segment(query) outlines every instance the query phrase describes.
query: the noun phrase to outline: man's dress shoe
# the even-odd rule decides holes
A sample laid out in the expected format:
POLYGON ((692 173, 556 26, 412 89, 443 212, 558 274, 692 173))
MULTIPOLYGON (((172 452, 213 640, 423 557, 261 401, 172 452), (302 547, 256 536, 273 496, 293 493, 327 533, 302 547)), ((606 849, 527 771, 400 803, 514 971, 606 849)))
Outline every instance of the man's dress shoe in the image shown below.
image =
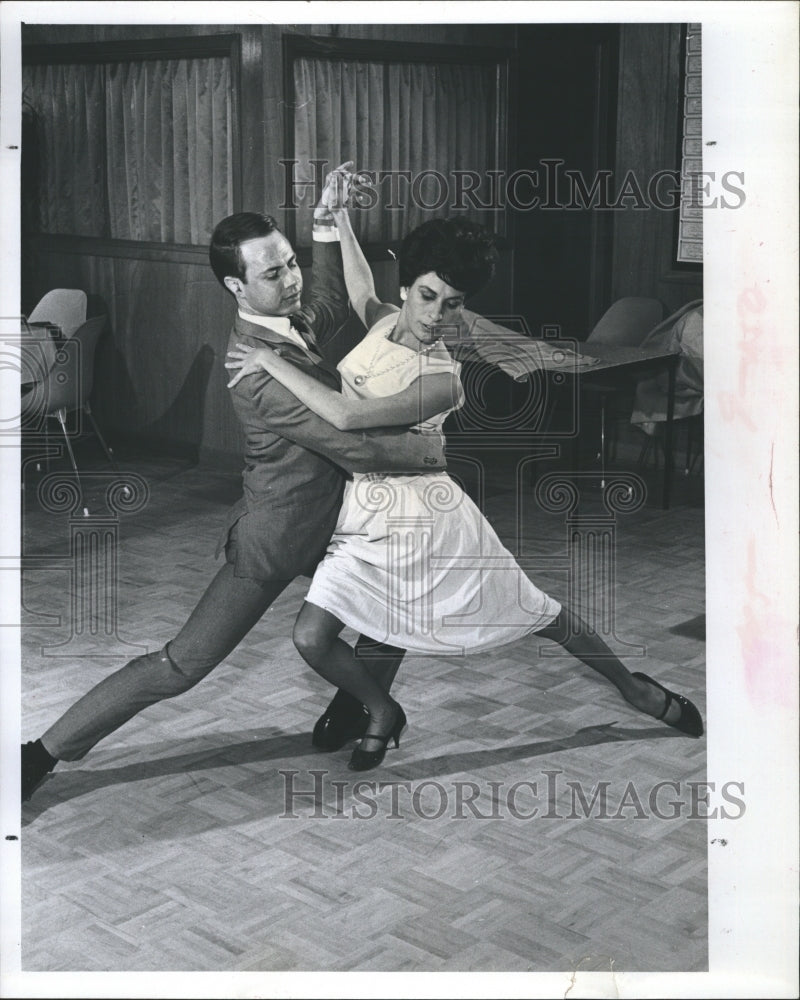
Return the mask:
POLYGON ((312 736, 312 745, 318 749, 328 752, 337 751, 351 741, 363 737, 369 723, 369 713, 358 703, 357 709, 353 706, 343 707, 332 702, 315 724, 312 736))

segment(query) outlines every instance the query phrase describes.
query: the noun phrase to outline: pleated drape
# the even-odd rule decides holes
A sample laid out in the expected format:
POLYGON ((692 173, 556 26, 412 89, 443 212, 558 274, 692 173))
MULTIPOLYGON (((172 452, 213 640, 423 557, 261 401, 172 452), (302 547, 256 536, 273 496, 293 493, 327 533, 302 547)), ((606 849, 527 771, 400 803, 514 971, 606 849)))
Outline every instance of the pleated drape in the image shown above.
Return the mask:
POLYGON ((43 66, 25 67, 25 98, 38 114, 43 181, 40 196, 40 224, 43 232, 198 245, 208 243, 215 223, 232 211, 232 103, 229 59, 219 58, 156 60, 98 65, 43 66))
POLYGON ((496 144, 496 67, 489 65, 430 64, 417 62, 389 63, 304 57, 294 61, 295 113, 295 180, 308 186, 296 188, 298 243, 309 242, 315 173, 312 161, 327 160, 328 168, 352 158, 358 169, 394 172, 395 180, 385 179, 376 186, 377 204, 350 212, 361 242, 394 241, 428 218, 464 214, 490 225, 495 214, 457 198, 458 184, 454 171, 471 171, 479 175, 479 183, 474 185, 476 199, 482 206, 490 203, 490 184, 485 172, 498 168, 496 144))
POLYGON ((104 69, 101 65, 38 65, 23 67, 23 98, 36 114, 39 152, 39 225, 42 232, 97 236, 109 236, 106 203, 105 114, 104 69))

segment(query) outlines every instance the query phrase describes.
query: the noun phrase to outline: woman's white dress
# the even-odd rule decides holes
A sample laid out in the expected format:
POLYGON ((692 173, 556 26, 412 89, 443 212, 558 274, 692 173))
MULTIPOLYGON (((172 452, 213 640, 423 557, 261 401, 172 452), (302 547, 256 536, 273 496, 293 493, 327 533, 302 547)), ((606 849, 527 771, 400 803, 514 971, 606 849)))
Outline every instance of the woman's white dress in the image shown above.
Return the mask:
MULTIPOLYGON (((473 502, 445 472, 423 474, 357 474, 346 485, 339 520, 328 549, 313 578, 306 600, 328 611, 354 629, 378 640, 416 652, 459 655, 502 645, 545 627, 557 617, 561 605, 532 584, 473 502)), ((460 367, 441 346, 424 355, 388 340, 398 317, 395 313, 380 320, 339 364, 343 395, 370 399, 399 393, 421 375, 445 372, 459 374, 460 367)), ((417 426, 425 433, 439 433, 449 410, 417 426)))

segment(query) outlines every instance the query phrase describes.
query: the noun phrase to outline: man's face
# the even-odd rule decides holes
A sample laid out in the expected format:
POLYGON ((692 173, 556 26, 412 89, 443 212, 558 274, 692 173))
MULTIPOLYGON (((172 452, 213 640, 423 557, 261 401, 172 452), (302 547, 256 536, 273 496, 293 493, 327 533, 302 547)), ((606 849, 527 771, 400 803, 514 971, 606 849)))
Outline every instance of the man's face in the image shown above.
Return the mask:
POLYGON ((288 316, 296 312, 300 306, 300 297, 303 286, 303 281, 294 250, 284 235, 276 230, 266 236, 246 241, 239 246, 245 268, 245 279, 225 278, 225 284, 233 293, 241 310, 256 315, 288 316))

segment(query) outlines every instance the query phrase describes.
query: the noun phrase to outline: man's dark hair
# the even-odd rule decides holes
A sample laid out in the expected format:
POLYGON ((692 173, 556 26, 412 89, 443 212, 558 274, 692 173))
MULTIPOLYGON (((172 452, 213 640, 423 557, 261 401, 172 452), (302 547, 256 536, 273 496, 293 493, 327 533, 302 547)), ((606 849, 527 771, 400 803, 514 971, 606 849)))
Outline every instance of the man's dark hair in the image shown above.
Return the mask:
POLYGON ((242 212, 230 216, 222 220, 214 230, 209 250, 210 265, 219 282, 225 287, 224 278, 230 276, 245 280, 245 267, 239 246, 246 241, 266 236, 275 231, 279 231, 276 221, 272 216, 249 212, 242 212))
POLYGON ((401 287, 410 287, 420 275, 435 272, 444 282, 469 296, 477 292, 493 278, 498 257, 493 237, 483 226, 465 219, 434 219, 419 226, 404 238, 399 251, 399 277, 401 287))

